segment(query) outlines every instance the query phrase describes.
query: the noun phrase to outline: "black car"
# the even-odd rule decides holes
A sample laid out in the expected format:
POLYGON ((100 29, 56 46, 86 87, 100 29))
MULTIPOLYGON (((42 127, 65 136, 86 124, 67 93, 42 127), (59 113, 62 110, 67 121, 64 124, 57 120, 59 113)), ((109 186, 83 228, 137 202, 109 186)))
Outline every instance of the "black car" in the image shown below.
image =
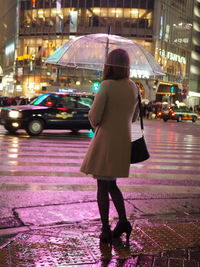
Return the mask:
POLYGON ((90 94, 76 93, 46 93, 39 96, 33 100, 30 104, 26 105, 14 106, 10 106, 1 108, 0 115, 0 123, 4 126, 7 131, 11 133, 15 133, 19 129, 25 129, 28 134, 32 136, 39 135, 45 129, 67 129, 76 132, 82 129, 86 129, 90 130, 92 128, 88 119, 88 113, 93 101, 94 96, 90 94))

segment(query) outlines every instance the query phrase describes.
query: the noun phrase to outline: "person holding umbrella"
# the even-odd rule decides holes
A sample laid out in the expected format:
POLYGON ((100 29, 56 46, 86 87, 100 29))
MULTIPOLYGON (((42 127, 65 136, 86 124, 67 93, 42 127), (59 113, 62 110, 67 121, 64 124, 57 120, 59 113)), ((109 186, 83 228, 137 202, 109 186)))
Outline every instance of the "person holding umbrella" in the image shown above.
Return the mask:
POLYGON ((118 238, 124 233, 126 233, 126 241, 129 242, 129 238, 132 228, 131 224, 127 219, 123 196, 116 182, 117 177, 129 177, 131 145, 131 123, 137 119, 138 115, 138 89, 135 83, 129 79, 130 69, 130 62, 128 54, 125 50, 119 48, 111 51, 107 56, 103 72, 103 80, 99 91, 96 95, 88 116, 92 126, 95 130, 95 134, 91 141, 87 152, 85 156, 80 169, 83 173, 92 175, 97 181, 97 199, 100 216, 102 224, 102 231, 100 235, 100 241, 106 243, 112 243, 112 238, 118 238), (112 233, 109 223, 109 195, 110 195, 119 216, 119 220, 112 233))

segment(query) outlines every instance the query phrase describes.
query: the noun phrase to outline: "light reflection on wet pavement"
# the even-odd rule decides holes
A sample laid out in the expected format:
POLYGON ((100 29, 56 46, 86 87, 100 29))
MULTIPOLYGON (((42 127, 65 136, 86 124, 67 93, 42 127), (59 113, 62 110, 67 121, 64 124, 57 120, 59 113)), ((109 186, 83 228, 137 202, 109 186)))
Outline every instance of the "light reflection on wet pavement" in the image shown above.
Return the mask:
MULTIPOLYGON (((151 159, 144 163, 131 166, 130 178, 119 180, 119 184, 124 194, 128 216, 133 225, 133 231, 131 235, 130 247, 125 247, 124 239, 115 243, 110 247, 99 243, 100 226, 96 201, 96 185, 94 180, 79 173, 79 167, 90 140, 90 133, 82 132, 77 137, 63 131, 46 132, 39 137, 30 138, 21 131, 17 136, 5 135, 5 131, 0 128, 0 188, 1 192, 0 201, 0 267, 8 267, 51 266, 55 267, 74 266, 86 266, 93 267, 108 266, 151 267, 200 266, 200 200, 200 169, 199 165, 200 149, 200 125, 189 123, 167 123, 146 121, 145 125, 146 138, 151 155, 151 159)), ((110 221, 113 229, 116 223, 116 212, 111 203, 110 221)))

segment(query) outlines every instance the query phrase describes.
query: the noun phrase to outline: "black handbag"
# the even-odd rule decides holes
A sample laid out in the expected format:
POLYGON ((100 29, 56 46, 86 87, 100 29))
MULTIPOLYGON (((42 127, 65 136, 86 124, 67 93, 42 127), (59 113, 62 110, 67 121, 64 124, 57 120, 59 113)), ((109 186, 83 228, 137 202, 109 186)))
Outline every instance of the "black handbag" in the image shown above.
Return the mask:
POLYGON ((140 120, 140 124, 142 133, 142 137, 136 140, 131 142, 131 163, 136 163, 141 162, 147 160, 150 156, 147 147, 144 137, 144 128, 142 115, 141 104, 141 98, 139 93, 138 95, 139 112, 140 120))

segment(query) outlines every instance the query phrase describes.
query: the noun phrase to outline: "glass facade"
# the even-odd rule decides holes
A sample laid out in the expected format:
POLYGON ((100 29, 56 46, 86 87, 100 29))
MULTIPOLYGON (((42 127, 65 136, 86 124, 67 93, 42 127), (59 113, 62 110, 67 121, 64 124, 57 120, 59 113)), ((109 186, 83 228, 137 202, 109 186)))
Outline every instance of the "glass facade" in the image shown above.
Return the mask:
POLYGON ((107 25, 111 25, 113 34, 122 34, 122 28, 123 30, 123 35, 133 36, 138 35, 138 29, 143 29, 139 35, 148 36, 148 32, 151 38, 152 20, 152 11, 153 7, 152 1, 145 0, 135 1, 67 1, 48 1, 42 0, 40 1, 32 1, 32 5, 30 5, 30 1, 21 1, 21 8, 22 11, 21 16, 20 29, 22 34, 48 34, 46 35, 59 34, 64 35, 74 33, 81 34, 103 31, 107 28, 107 25), (132 2, 138 2, 138 5, 132 4, 132 2), (73 26, 72 24, 77 24, 73 26))
POLYGON ((78 87, 84 90, 89 90, 92 80, 99 78, 99 74, 91 71, 81 71, 69 69, 52 67, 44 64, 45 59, 58 47, 75 36, 91 33, 104 32, 108 32, 108 26, 111 26, 111 33, 122 35, 128 38, 141 43, 148 50, 152 53, 153 19, 153 7, 154 1, 150 0, 126 1, 117 0, 113 1, 97 0, 72 1, 64 0, 49 1, 43 0, 21 0, 20 5, 19 33, 20 39, 17 54, 17 60, 16 64, 17 74, 17 82, 21 84, 25 95, 30 95, 39 92, 47 87, 56 86, 65 86, 78 87))
POLYGON ((169 5, 167 1, 163 1, 160 8, 160 22, 159 37, 156 43, 156 56, 160 65, 163 67, 164 71, 168 73, 167 79, 171 81, 179 82, 182 77, 188 78, 189 74, 188 62, 190 62, 190 55, 192 31, 193 11, 189 2, 190 1, 176 1, 174 5, 169 5))
POLYGON ((195 106, 199 104, 200 102, 200 2, 199 0, 195 0, 194 13, 193 29, 192 46, 191 56, 190 73, 190 79, 189 84, 190 92, 189 90, 188 100, 189 106, 195 106))
POLYGON ((155 33, 157 37, 155 43, 155 56, 158 62, 162 67, 167 74, 163 79, 163 82, 160 83, 156 93, 162 95, 168 92, 168 96, 170 97, 170 86, 175 84, 175 93, 177 94, 176 98, 179 100, 182 100, 182 98, 186 98, 186 94, 182 94, 183 88, 185 85, 189 83, 190 65, 191 53, 192 39, 193 17, 193 10, 194 4, 193 0, 189 1, 187 0, 183 0, 171 1, 164 0, 156 2, 156 9, 160 15, 157 19, 157 22, 154 33, 155 33))
POLYGON ((0 84, 0 95, 4 94, 4 88, 6 88, 7 94, 13 94, 15 89, 15 56, 17 41, 18 24, 18 20, 16 20, 17 14, 17 1, 9 0, 5 1, 1 1, 0 6, 0 31, 1 35, 0 42, 0 70, 2 67, 3 73, 0 74, 1 81, 0 84))

